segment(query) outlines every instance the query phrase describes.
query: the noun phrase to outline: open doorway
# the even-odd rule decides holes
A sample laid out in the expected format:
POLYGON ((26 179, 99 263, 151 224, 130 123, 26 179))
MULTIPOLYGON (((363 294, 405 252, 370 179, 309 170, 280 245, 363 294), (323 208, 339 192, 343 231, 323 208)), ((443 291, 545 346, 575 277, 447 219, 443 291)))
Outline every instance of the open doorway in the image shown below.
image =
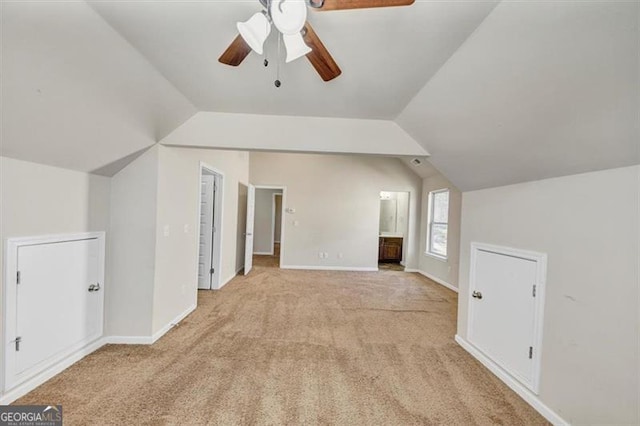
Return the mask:
POLYGON ((283 210, 285 194, 285 188, 277 186, 255 186, 254 214, 253 231, 253 265, 264 267, 280 267, 283 248, 283 210))
POLYGON ((198 229, 199 247, 198 258, 198 289, 218 289, 220 285, 221 259, 222 219, 223 182, 224 175, 209 166, 201 163, 200 168, 200 187, 198 229))
POLYGON ((404 191, 381 191, 380 196, 379 227, 378 244, 378 268, 382 270, 387 270, 404 271, 406 247, 407 247, 409 203, 409 193, 404 191))

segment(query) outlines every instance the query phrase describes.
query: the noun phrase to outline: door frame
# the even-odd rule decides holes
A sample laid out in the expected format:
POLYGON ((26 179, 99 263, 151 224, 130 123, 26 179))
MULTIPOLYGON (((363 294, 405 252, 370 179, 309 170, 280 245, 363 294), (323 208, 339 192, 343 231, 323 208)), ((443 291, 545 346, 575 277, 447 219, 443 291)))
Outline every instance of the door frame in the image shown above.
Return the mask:
POLYGON ((200 237, 200 218, 202 197, 200 188, 202 183, 203 170, 215 175, 216 188, 214 200, 214 221, 213 225, 216 229, 215 237, 212 243, 212 251, 216 258, 212 260, 212 265, 219 272, 216 275, 216 282, 211 281, 210 290, 218 290, 222 281, 222 253, 224 214, 224 188, 225 176, 223 172, 201 161, 199 162, 198 181, 197 187, 198 191, 196 217, 196 251, 195 268, 196 272, 195 279, 195 286, 198 291, 198 275, 199 265, 198 265, 200 237))
MULTIPOLYGON (((375 262, 376 268, 378 268, 379 258, 379 252, 380 226, 381 201, 380 194, 383 192, 400 193, 404 193, 408 194, 407 206, 406 233, 403 238, 402 256, 400 264, 405 268, 405 272, 409 271, 407 268, 407 256, 409 252, 409 248, 412 243, 411 239, 412 239, 411 225, 410 221, 412 218, 411 212, 412 206, 412 194, 411 190, 390 190, 382 189, 377 192, 378 202, 377 232, 376 239, 376 258, 375 262)), ((396 216, 397 214, 397 206, 396 208, 396 216)))
POLYGON ((75 353, 96 341, 104 337, 104 313, 105 291, 107 286, 105 282, 105 232, 86 232, 84 233, 62 234, 11 238, 7 240, 4 259, 5 263, 5 274, 3 282, 3 320, 2 339, 0 343, 2 347, 2 376, 0 380, 1 389, 6 393, 23 385, 33 378, 39 376, 75 353), (41 372, 28 377, 10 389, 6 389, 7 365, 10 345, 8 343, 16 337, 16 320, 18 253, 19 248, 25 246, 60 243, 86 240, 95 239, 99 242, 98 265, 98 278, 102 284, 102 303, 99 308, 99 324, 100 334, 97 338, 74 346, 57 355, 41 372))
MULTIPOLYGON (((260 185, 256 184, 254 186, 256 190, 263 189, 282 190, 282 200, 281 227, 280 248, 279 265, 283 264, 283 256, 285 244, 285 226, 286 222, 285 218, 286 212, 287 188, 285 185, 260 185)), ((274 240, 275 224, 275 198, 272 197, 272 218, 271 241, 271 254, 273 255, 274 240)))
POLYGON ((543 253, 477 242, 471 242, 470 259, 470 272, 467 299, 467 321, 466 332, 467 340, 472 346, 505 372, 534 393, 538 395, 541 366, 543 334, 545 293, 547 269, 547 255, 543 253), (531 382, 522 379, 474 344, 472 339, 473 333, 474 304, 471 295, 475 289, 476 281, 476 269, 478 251, 488 252, 536 262, 536 282, 531 284, 536 286, 534 305, 533 357, 533 373, 531 382))

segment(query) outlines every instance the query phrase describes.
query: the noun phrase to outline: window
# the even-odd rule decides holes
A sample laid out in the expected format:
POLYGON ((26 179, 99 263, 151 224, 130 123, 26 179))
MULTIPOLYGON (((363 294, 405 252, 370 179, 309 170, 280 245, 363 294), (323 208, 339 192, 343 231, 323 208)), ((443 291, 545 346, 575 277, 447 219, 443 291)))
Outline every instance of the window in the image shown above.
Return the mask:
POLYGON ((449 189, 442 189, 444 190, 433 191, 429 193, 429 220, 427 240, 427 254, 442 258, 447 258, 447 244, 448 222, 449 198, 449 189))

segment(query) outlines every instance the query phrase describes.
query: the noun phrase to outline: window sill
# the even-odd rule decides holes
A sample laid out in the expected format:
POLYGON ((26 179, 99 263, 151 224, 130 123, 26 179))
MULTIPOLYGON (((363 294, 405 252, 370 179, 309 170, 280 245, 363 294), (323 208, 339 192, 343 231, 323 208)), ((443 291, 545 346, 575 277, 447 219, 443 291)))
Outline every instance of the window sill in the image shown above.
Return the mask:
POLYGON ((424 254, 429 257, 431 257, 438 260, 443 262, 447 262, 448 260, 449 259, 445 256, 443 256, 435 254, 429 252, 425 252, 424 254))

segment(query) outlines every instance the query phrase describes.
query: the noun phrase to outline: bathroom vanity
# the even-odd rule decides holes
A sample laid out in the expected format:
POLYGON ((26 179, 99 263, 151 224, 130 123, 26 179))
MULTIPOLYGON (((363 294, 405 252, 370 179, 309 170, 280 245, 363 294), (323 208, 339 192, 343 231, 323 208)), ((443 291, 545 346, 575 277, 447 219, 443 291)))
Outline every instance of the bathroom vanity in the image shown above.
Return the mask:
POLYGON ((402 261, 403 245, 403 236, 391 236, 379 235, 379 255, 378 262, 395 263, 399 263, 402 261))

